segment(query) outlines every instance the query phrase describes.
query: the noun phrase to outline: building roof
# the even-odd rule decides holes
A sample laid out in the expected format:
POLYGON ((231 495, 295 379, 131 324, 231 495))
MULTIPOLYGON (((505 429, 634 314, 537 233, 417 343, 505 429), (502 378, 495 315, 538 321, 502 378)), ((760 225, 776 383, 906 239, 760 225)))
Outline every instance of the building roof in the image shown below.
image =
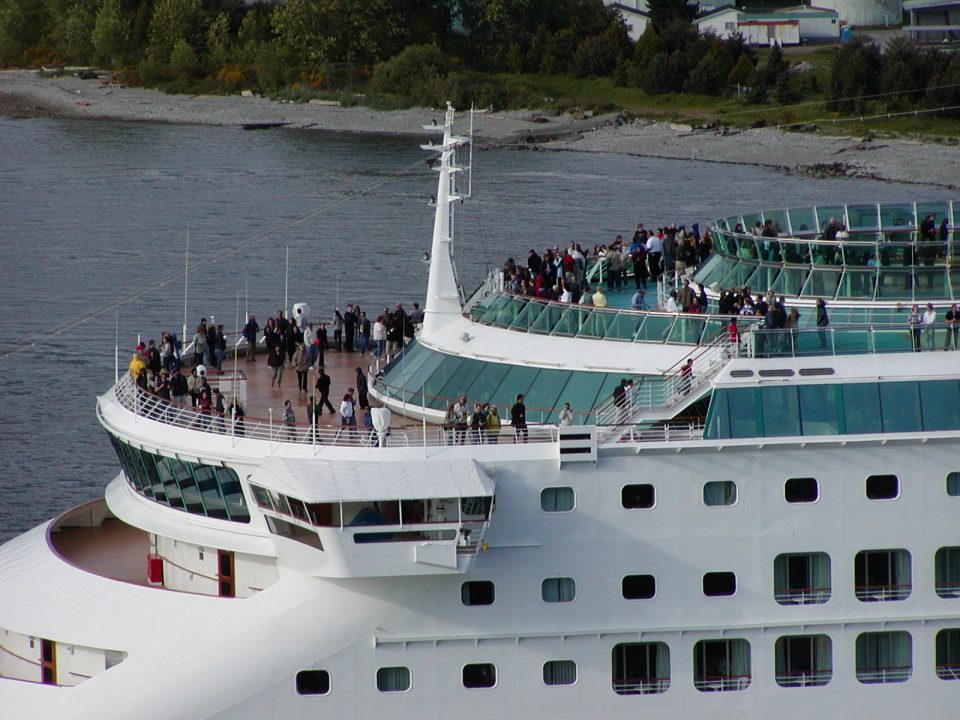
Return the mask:
POLYGON ((904 10, 918 10, 930 8, 938 8, 956 6, 960 6, 960 0, 904 0, 902 4, 904 10))
MULTIPOLYGON (((797 16, 812 17, 835 18, 839 17, 838 11, 832 9, 828 9, 811 6, 802 6, 778 9, 776 12, 757 9, 741 9, 731 5, 727 4, 715 8, 702 14, 696 18, 698 22, 713 16, 731 12, 736 13, 739 19, 749 21, 797 20, 797 16)), ((950 0, 954 2, 960 2, 960 0, 950 0)))
POLYGON ((621 3, 614 3, 610 6, 625 14, 640 16, 648 18, 650 17, 650 13, 621 3))

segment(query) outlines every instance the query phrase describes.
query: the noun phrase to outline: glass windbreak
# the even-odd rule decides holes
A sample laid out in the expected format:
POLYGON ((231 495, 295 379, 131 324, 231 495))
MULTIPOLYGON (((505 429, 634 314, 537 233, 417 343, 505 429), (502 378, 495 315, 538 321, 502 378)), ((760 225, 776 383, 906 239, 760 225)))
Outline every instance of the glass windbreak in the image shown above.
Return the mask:
POLYGON ((547 307, 546 303, 530 300, 518 315, 516 319, 510 326, 513 329, 528 331, 534 326, 541 313, 547 307))
POLYGON ((880 224, 879 207, 875 204, 869 205, 847 205, 847 214, 849 222, 848 226, 851 231, 864 230, 875 230, 879 228, 880 224))
POLYGON ((797 209, 790 209, 788 212, 790 223, 790 233, 798 235, 802 235, 816 230, 817 225, 812 208, 801 208, 797 209))
POLYGON ((560 321, 565 311, 564 307, 552 303, 546 305, 529 327, 530 332, 541 334, 548 334, 552 333, 560 321))
POLYGON ((639 341, 647 341, 662 342, 667 338, 672 327, 676 319, 674 315, 651 314, 647 315, 646 319, 639 330, 636 339, 639 341))
MULTIPOLYGON (((917 224, 914 213, 914 209, 912 205, 908 204, 901 204, 885 203, 880 205, 880 211, 881 225, 883 229, 907 226, 916 226, 917 224)), ((940 207, 946 205, 941 203, 940 207)))

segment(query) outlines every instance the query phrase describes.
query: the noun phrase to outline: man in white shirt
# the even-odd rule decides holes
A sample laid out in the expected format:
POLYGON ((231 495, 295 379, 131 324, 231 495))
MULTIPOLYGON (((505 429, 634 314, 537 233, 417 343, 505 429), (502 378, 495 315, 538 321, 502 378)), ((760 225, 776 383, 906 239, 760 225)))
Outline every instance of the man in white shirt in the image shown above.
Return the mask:
POLYGON ((935 350, 935 331, 934 326, 936 322, 936 312, 931 302, 927 303, 925 312, 923 313, 922 320, 924 331, 924 344, 928 350, 935 350))

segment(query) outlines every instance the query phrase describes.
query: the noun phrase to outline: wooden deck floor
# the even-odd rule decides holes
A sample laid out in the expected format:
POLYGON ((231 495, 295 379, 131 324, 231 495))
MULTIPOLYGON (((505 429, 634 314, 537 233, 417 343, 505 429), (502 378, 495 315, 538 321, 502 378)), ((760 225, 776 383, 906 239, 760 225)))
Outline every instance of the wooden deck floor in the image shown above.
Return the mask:
POLYGON ((97 527, 67 527, 51 534, 50 538, 55 550, 68 562, 84 570, 100 576, 148 587, 147 577, 147 557, 149 550, 147 533, 110 517, 97 527))
MULTIPOLYGON (((247 400, 245 411, 248 418, 267 418, 272 408, 274 422, 282 422, 285 400, 291 400, 294 410, 297 425, 308 425, 307 407, 311 393, 298 391, 296 371, 288 365, 284 368, 281 387, 271 387, 272 369, 266 364, 267 354, 263 347, 258 349, 256 362, 246 362, 242 352, 236 362, 237 371, 243 373, 247 380, 246 392, 247 400)), ((365 376, 368 368, 374 359, 369 351, 362 357, 356 353, 338 352, 334 349, 324 352, 324 370, 331 378, 330 402, 336 412, 331 414, 327 408, 322 409, 321 426, 340 427, 339 405, 348 388, 357 388, 356 369, 360 367, 365 376)), ((316 372, 310 371, 308 375, 308 390, 312 390, 317 376, 316 372)), ((234 366, 232 358, 223 365, 225 373, 231 372, 234 366)), ((358 422, 363 421, 359 405, 357 405, 358 422)), ((215 386, 216 376, 212 375, 213 381, 215 386)))

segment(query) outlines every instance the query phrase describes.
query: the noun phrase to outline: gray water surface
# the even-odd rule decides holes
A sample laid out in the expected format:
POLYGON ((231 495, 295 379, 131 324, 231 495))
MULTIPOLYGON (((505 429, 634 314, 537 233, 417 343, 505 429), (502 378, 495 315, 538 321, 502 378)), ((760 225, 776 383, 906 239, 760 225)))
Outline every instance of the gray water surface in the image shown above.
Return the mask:
MULTIPOLYGON (((119 466, 95 416, 95 397, 113 383, 115 323, 125 364, 138 333, 147 339, 183 325, 185 244, 190 233, 188 324, 213 315, 229 329, 245 306, 262 318, 283 306, 286 247, 289 251, 289 301, 309 301, 314 312, 329 316, 336 303, 358 302, 370 310, 423 299, 427 267, 419 260, 430 244, 433 211, 425 204, 435 192, 436 173, 428 168, 416 138, 375 137, 310 131, 245 132, 229 128, 80 121, 0 119, 0 356, 35 339, 37 344, 0 361, 0 541, 11 537, 74 505, 98 497, 119 466), (112 306, 170 278, 170 282, 112 310, 112 306), (107 312, 54 336, 49 334, 109 308, 107 312)), ((633 231, 637 223, 703 222, 735 212, 832 202, 867 202, 943 198, 943 189, 844 179, 814 180, 748 166, 583 153, 540 153, 493 150, 474 154, 474 198, 457 207, 458 230, 454 245, 462 280, 469 293, 490 265, 500 265, 507 255, 525 259, 527 250, 577 241, 590 246, 633 231)))

